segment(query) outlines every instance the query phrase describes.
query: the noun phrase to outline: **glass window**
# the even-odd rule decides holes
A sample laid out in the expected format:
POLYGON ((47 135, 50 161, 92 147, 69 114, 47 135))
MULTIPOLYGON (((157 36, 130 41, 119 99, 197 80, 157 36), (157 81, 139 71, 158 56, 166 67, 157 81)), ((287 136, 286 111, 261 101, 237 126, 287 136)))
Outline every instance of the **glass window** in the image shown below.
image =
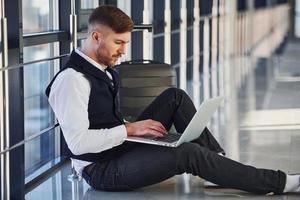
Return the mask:
POLYGON ((81 47, 83 46, 85 39, 80 39, 82 40, 78 40, 78 47, 82 48, 81 47))
MULTIPOLYGON (((59 66, 58 60, 54 60, 50 61, 46 61, 24 66, 24 119, 25 133, 24 137, 27 138, 55 124, 55 118, 44 92, 46 87, 56 72, 59 66)), ((56 130, 52 130, 33 140, 25 144, 25 174, 26 178, 46 164, 59 156, 59 134, 54 133, 56 130)), ((27 62, 40 59, 56 56, 58 55, 58 43, 53 43, 51 44, 46 44, 28 47, 24 47, 24 62, 27 62)))
POLYGON ((23 33, 43 32, 44 31, 54 30, 58 28, 58 19, 57 21, 58 15, 57 16, 58 7, 57 0, 23 0, 22 4, 23 22, 23 33))
POLYGON ((81 0, 81 9, 91 9, 95 8, 99 5, 99 1, 97 0, 81 0))

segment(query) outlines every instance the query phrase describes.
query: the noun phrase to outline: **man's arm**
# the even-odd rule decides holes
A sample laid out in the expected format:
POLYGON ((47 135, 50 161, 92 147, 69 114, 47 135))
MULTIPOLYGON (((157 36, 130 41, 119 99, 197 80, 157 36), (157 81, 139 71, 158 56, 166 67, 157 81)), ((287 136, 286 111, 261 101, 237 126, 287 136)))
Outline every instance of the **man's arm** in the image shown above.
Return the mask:
POLYGON ((109 129, 89 130, 88 109, 88 105, 90 90, 90 85, 87 79, 80 73, 72 69, 67 69, 57 77, 51 88, 51 92, 49 96, 49 102, 59 122, 68 146, 73 154, 78 155, 88 153, 97 153, 121 144, 127 136, 126 127, 122 125, 109 129))

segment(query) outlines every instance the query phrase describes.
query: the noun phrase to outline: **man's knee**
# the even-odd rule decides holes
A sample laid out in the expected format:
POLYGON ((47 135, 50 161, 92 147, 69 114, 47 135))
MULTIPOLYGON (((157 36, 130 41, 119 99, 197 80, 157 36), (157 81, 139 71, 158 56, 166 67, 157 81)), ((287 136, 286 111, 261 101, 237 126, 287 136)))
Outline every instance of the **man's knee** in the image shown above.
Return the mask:
POLYGON ((176 104, 179 104, 182 100, 184 98, 188 96, 186 92, 184 90, 177 88, 170 88, 166 89, 165 91, 163 91, 162 95, 165 95, 172 98, 172 99, 176 101, 176 104))
POLYGON ((179 88, 175 88, 171 87, 173 88, 169 88, 165 90, 164 90, 163 94, 164 93, 176 95, 181 94, 185 94, 187 93, 183 90, 179 88))

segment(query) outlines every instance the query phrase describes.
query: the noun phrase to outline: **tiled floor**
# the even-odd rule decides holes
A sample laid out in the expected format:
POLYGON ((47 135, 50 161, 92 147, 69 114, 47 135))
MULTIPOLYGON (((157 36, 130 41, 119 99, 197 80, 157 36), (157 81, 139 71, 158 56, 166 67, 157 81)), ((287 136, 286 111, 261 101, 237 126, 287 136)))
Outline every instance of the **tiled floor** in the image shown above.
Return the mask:
MULTIPOLYGON (((239 90, 233 89, 236 93, 230 100, 231 107, 227 113, 222 112, 216 118, 219 124, 213 123, 211 127, 214 131, 217 137, 226 150, 229 157, 244 163, 266 168, 276 169, 280 169, 291 173, 300 172, 300 100, 300 61, 296 60, 300 53, 300 43, 290 43, 287 46, 282 57, 273 59, 264 59, 259 62, 255 70, 247 77, 239 90)), ((239 198, 248 199, 300 199, 300 195, 293 194, 278 196, 271 196, 257 195, 231 189, 213 188, 205 188, 201 179, 197 177, 186 175, 176 176, 161 183, 131 192, 110 192, 96 191, 92 189, 83 181, 69 181, 67 177, 70 173, 70 167, 67 165, 45 182, 26 195, 26 199, 35 199, 39 200, 56 199, 62 200, 75 199, 111 199, 115 200, 120 199, 140 199, 235 199, 239 198)))

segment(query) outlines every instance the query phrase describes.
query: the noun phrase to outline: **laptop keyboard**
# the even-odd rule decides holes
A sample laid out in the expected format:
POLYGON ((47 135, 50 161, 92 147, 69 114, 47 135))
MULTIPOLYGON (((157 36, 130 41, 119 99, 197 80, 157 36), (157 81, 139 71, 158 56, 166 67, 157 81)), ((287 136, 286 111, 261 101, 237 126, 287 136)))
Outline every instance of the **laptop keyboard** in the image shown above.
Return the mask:
POLYGON ((153 138, 153 140, 158 141, 164 142, 168 142, 171 143, 176 141, 179 140, 180 136, 181 138, 181 134, 175 133, 169 133, 164 137, 159 137, 153 138))

